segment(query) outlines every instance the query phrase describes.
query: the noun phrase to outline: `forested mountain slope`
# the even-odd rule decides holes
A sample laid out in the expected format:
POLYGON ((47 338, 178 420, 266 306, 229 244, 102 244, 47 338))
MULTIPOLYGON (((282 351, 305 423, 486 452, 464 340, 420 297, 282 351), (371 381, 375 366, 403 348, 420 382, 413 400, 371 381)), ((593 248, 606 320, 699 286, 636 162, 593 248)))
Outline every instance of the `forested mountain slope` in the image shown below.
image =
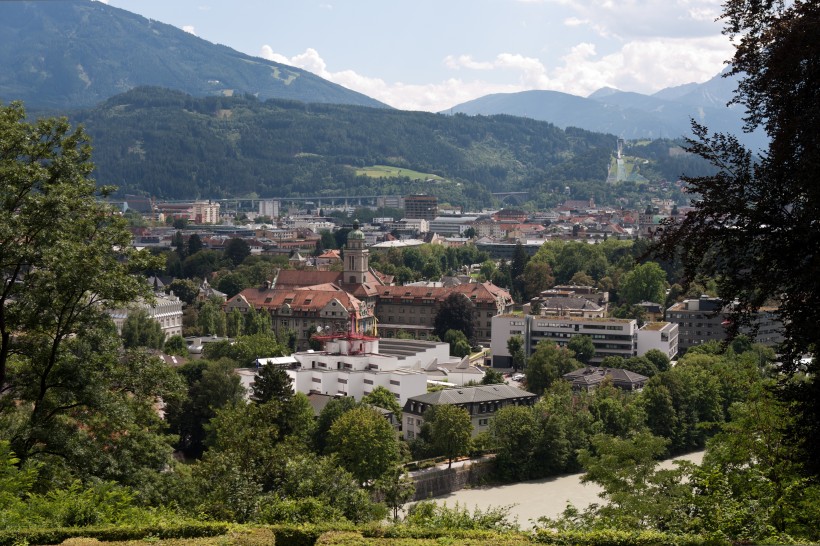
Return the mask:
MULTIPOLYGON (((317 195, 366 195, 429 191, 461 201, 488 204, 488 192, 527 191, 537 195, 563 190, 567 183, 603 181, 616 143, 615 137, 571 128, 563 130, 548 123, 509 116, 451 116, 355 106, 311 104, 277 100, 263 102, 249 96, 195 98, 180 92, 156 88, 138 88, 104 102, 94 109, 74 113, 71 120, 82 123, 93 137, 98 182, 118 185, 122 192, 141 192, 163 198, 217 198, 256 194, 260 196, 317 195), (356 175, 356 168, 378 164, 404 167, 443 177, 451 182, 432 182, 371 178, 356 175)), ((703 166, 683 156, 669 159, 669 142, 654 154, 668 157, 657 165, 659 176, 675 180, 683 169, 692 174, 703 166)))

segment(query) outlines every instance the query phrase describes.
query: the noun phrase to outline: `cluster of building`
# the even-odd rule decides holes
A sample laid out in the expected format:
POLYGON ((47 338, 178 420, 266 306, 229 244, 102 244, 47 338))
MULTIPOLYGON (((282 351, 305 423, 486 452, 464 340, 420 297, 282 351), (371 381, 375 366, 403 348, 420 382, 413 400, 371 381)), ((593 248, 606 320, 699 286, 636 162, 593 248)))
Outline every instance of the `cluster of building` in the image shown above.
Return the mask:
MULTIPOLYGON (((487 251, 493 259, 511 259, 516 244, 521 244, 532 255, 547 240, 601 240, 611 237, 623 239, 652 236, 664 220, 682 213, 670 200, 656 198, 642 211, 597 206, 593 200, 568 200, 551 211, 532 213, 510 208, 464 214, 459 210, 439 207, 437 197, 428 195, 410 195, 405 197, 391 196, 377 198, 377 205, 405 209, 403 218, 375 218, 370 224, 360 226, 367 245, 377 249, 418 245, 431 242, 452 246, 464 245, 472 240, 480 250, 487 251)), ((159 222, 182 218, 193 224, 187 233, 197 233, 207 248, 220 248, 228 239, 237 237, 246 240, 254 253, 285 254, 301 253, 299 264, 313 266, 317 261, 309 255, 316 250, 322 231, 334 231, 339 227, 333 219, 319 215, 324 209, 315 206, 311 215, 306 210, 286 211, 279 200, 259 200, 257 214, 249 214, 266 222, 241 225, 235 223, 236 213, 221 212, 219 202, 205 201, 162 203, 143 197, 128 196, 120 205, 123 210, 137 211, 149 219, 159 222)), ((145 246, 170 246, 176 230, 170 227, 135 228, 135 244, 145 246)), ((353 207, 342 207, 349 213, 353 207)))

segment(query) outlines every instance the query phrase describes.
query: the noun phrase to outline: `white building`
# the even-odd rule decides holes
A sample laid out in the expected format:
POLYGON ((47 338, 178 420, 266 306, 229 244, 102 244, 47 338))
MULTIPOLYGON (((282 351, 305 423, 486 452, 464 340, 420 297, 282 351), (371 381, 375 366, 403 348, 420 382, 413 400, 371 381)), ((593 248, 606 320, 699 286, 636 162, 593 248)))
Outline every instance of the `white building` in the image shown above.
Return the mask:
POLYGON ((149 317, 159 322, 166 339, 175 335, 182 335, 183 302, 171 292, 168 296, 162 293, 155 294, 155 299, 153 304, 149 304, 145 302, 141 302, 130 308, 113 310, 109 312, 117 328, 118 333, 122 333, 122 327, 129 314, 135 309, 142 308, 146 310, 149 317))
POLYGON ((595 354, 590 363, 598 363, 608 356, 619 356, 623 358, 629 358, 637 354, 638 325, 636 320, 630 319, 567 317, 520 315, 498 315, 492 318, 491 348, 493 356, 493 367, 511 367, 511 357, 506 345, 509 338, 517 334, 523 338, 525 354, 529 357, 535 350, 539 341, 546 340, 561 346, 566 346, 572 337, 582 334, 590 337, 595 347, 595 354))
POLYGON ((672 360, 677 356, 678 350, 678 324, 667 322, 651 322, 646 324, 639 330, 638 334, 637 355, 643 355, 650 350, 655 349, 659 350, 672 360))
POLYGON ((511 368, 511 357, 507 347, 507 341, 511 336, 520 335, 524 341, 525 356, 531 356, 539 341, 546 340, 565 347, 574 336, 585 335, 591 339, 595 349, 595 354, 590 363, 595 364, 600 363, 607 356, 618 356, 626 359, 644 354, 651 349, 658 349, 672 359, 677 355, 678 337, 678 329, 676 324, 665 322, 649 323, 639 330, 636 320, 599 317, 565 316, 543 316, 502 314, 492 318, 491 348, 493 357, 493 367, 511 368))
POLYGON ((259 202, 259 216, 265 216, 274 219, 278 218, 280 215, 280 201, 276 200, 263 200, 259 202))
POLYGON ((458 384, 472 380, 480 380, 483 373, 470 365, 467 359, 450 358, 448 343, 395 339, 384 339, 358 334, 324 336, 325 350, 298 352, 292 355, 298 362, 297 366, 286 371, 293 381, 294 390, 306 394, 315 393, 336 396, 351 396, 358 400, 380 385, 390 391, 402 406, 409 397, 426 393, 428 380, 450 381, 458 384))

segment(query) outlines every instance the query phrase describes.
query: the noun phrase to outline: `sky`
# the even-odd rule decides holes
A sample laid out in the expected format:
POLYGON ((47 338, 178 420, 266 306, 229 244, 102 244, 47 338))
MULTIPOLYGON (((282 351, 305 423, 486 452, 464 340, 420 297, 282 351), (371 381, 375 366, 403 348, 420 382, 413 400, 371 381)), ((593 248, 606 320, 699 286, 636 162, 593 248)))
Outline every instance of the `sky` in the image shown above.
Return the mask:
POLYGON ((220 43, 247 54, 302 68, 326 79, 400 109, 438 112, 484 95, 535 90, 555 90, 584 97, 603 87, 650 94, 667 87, 708 80, 718 74, 734 51, 728 37, 721 34, 720 0, 249 0, 106 0, 105 3, 178 27, 211 42, 220 43))

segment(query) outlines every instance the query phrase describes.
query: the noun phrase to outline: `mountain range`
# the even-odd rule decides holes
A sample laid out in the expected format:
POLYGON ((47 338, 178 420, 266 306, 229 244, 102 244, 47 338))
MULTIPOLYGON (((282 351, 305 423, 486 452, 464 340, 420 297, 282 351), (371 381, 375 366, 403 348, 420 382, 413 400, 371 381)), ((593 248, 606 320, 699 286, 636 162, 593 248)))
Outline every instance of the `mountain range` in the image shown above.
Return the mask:
MULTIPOLYGON (((213 44, 177 28, 96 1, 64 0, 48 2, 0 2, 0 101, 23 100, 30 113, 59 113, 84 126, 93 139, 97 180, 121 187, 121 191, 167 198, 311 195, 357 195, 423 192, 436 194, 446 201, 485 205, 492 201, 491 192, 528 191, 531 199, 544 204, 556 199, 571 185, 574 197, 612 198, 613 188, 604 183, 617 137, 680 136, 671 118, 658 123, 660 114, 681 116, 694 108, 705 111, 709 124, 719 118, 726 94, 719 81, 664 90, 649 101, 638 95, 603 89, 587 99, 549 91, 488 96, 451 110, 477 116, 400 111, 299 69, 246 55, 221 45, 213 44), (371 178, 359 170, 372 164, 404 167, 449 180, 446 184, 371 178), (649 136, 635 128, 639 121, 657 131, 649 136)), ((675 180, 682 173, 697 175, 706 172, 703 162, 681 152, 676 142, 660 141, 636 145, 636 153, 647 160, 641 170, 655 179, 675 180)))
POLYGON ((536 90, 513 93, 487 95, 452 107, 442 113, 462 113, 470 115, 486 115, 507 114, 551 122, 561 128, 576 127, 591 131, 613 134, 623 139, 678 139, 692 135, 690 119, 707 126, 713 131, 735 134, 745 144, 753 148, 762 148, 766 141, 763 131, 743 133, 743 108, 738 105, 728 106, 737 84, 737 77, 724 77, 728 69, 702 84, 692 83, 664 89, 652 95, 621 91, 610 88, 602 88, 585 98, 561 92, 536 90))
POLYGON ((260 99, 279 98, 318 103, 338 103, 377 107, 388 107, 381 102, 333 83, 300 69, 244 54, 225 46, 211 43, 177 28, 100 2, 85 0, 63 0, 42 2, 0 1, 0 101, 23 100, 29 109, 61 110, 92 106, 115 95, 139 86, 150 85, 179 90, 194 96, 250 94, 260 99))

